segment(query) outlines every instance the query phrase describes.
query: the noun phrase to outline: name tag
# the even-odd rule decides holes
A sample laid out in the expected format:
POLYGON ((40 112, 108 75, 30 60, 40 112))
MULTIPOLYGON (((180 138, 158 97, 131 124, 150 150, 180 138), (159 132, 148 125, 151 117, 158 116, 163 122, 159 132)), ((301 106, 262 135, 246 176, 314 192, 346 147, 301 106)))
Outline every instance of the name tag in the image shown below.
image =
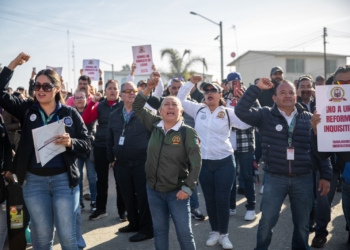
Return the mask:
POLYGON ((294 156, 294 148, 292 147, 287 147, 287 160, 294 160, 295 159, 294 156))
POLYGON ((121 136, 119 140, 119 145, 123 145, 124 143, 125 137, 123 136, 121 136))

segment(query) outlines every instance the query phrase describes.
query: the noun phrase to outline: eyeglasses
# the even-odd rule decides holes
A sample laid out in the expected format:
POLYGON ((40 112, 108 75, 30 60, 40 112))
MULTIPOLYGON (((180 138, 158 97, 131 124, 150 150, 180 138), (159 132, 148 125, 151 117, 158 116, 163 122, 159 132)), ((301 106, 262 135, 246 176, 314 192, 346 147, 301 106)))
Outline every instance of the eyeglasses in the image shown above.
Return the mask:
POLYGON ((41 84, 37 82, 34 85, 34 89, 35 91, 39 91, 42 88, 44 92, 51 92, 53 88, 57 88, 50 83, 45 83, 41 84))
POLYGON ((122 93, 129 94, 134 93, 135 95, 138 91, 134 89, 127 89, 123 91, 122 92, 122 93))
POLYGON ((74 97, 75 100, 83 100, 87 98, 84 96, 79 96, 81 97, 77 96, 79 97, 74 97))
POLYGON ((350 84, 350 80, 345 80, 347 81, 338 80, 340 81, 335 81, 336 84, 341 85, 346 84, 350 84))
POLYGON ((218 90, 214 88, 208 90, 204 90, 204 94, 214 93, 212 94, 217 93, 218 93, 218 90))

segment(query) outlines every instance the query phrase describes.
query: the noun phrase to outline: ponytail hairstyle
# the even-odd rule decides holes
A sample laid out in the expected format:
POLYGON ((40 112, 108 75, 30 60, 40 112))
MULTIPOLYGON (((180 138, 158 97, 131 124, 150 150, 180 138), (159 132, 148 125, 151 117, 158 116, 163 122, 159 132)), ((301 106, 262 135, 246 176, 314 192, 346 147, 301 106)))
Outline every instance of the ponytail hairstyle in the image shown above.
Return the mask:
MULTIPOLYGON (((43 75, 49 78, 51 84, 56 87, 61 87, 61 85, 60 76, 54 71, 50 69, 44 69, 40 71, 39 71, 35 78, 35 83, 39 76, 43 75)), ((61 94, 61 90, 56 93, 55 98, 56 103, 60 102, 65 105, 65 101, 61 94)), ((34 94, 34 101, 38 101, 37 100, 34 94)))

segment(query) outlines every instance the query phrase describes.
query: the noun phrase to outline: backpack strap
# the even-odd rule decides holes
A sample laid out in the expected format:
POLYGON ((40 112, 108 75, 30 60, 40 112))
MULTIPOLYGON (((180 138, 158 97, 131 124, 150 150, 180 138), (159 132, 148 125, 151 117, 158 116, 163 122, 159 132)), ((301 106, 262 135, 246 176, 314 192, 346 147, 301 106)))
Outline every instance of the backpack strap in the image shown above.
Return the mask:
POLYGON ((229 129, 231 129, 231 127, 230 118, 226 107, 225 110, 228 120, 229 129))

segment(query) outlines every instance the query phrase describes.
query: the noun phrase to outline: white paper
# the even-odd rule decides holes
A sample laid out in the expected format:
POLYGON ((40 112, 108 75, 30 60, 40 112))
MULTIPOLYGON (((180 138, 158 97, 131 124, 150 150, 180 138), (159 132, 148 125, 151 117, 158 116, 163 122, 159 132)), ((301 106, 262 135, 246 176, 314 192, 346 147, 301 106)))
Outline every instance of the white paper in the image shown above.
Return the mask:
POLYGON ((54 142, 54 137, 57 135, 61 135, 65 133, 65 128, 63 120, 58 121, 60 122, 54 122, 44 126, 32 130, 35 152, 37 159, 37 163, 41 162, 43 168, 51 159, 57 155, 66 151, 66 147, 63 145, 56 145, 54 142))
POLYGON ((142 45, 140 46, 132 46, 133 56, 133 62, 135 63, 136 67, 135 71, 135 75, 149 75, 153 72, 152 67, 153 63, 152 54, 152 50, 151 45, 142 45))
POLYGON ((350 85, 336 85, 316 86, 316 101, 317 111, 321 116, 321 122, 317 125, 318 148, 319 152, 335 152, 350 151, 350 85))
POLYGON ((90 77, 92 81, 99 81, 99 76, 100 78, 99 71, 99 67, 100 61, 95 59, 86 59, 88 60, 83 60, 83 75, 86 75, 90 77))
POLYGON ((50 69, 54 71, 60 76, 62 76, 62 73, 63 67, 58 67, 46 66, 46 69, 50 69))

